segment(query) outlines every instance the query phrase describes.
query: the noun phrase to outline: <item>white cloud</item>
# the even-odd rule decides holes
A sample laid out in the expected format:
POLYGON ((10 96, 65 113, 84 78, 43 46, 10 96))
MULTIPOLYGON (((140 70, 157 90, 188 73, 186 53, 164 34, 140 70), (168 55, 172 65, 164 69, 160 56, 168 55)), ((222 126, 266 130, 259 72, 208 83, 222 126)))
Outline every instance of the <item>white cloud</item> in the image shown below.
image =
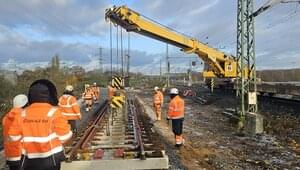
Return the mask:
MULTIPOLYGON (((34 64, 41 65, 49 61, 54 54, 58 53, 64 62, 70 62, 82 65, 89 69, 97 68, 97 64, 96 59, 89 59, 88 56, 94 54, 97 47, 99 47, 98 39, 105 44, 100 45, 109 46, 109 29, 108 31, 109 24, 104 21, 104 10, 112 6, 110 1, 99 1, 45 0, 29 0, 27 1, 17 0, 15 1, 0 2, 0 62, 5 63, 12 57, 25 68, 26 62, 31 68, 34 64), (95 39, 94 42, 89 42, 90 38, 95 39), (71 41, 62 41, 62 39, 66 39, 71 41), (28 26, 28 30, 23 28, 28 26)), ((146 0, 142 1, 136 1, 129 7, 138 12, 161 23, 181 32, 188 34, 210 45, 228 53, 235 55, 236 41, 236 0, 228 0, 224 1, 216 0, 197 0, 199 1, 189 0, 184 1, 178 0, 156 0, 150 2, 146 0)), ((292 67, 295 65, 300 65, 300 61, 297 57, 300 52, 300 28, 300 7, 295 4, 280 4, 259 16, 256 20, 256 46, 257 62, 258 68, 270 68, 274 67, 279 68, 292 67)), ((139 38, 136 42, 139 44, 135 47, 132 43, 132 70, 143 70, 148 73, 159 73, 159 60, 161 56, 165 56, 164 43, 157 45, 152 45, 157 42, 144 41, 150 44, 143 44, 143 38, 139 38), (162 50, 153 50, 153 48, 162 50)), ((183 59, 174 64, 174 68, 181 70, 186 70, 187 60, 183 59)), ((105 57, 105 67, 110 68, 109 49, 105 48, 102 52, 105 57)), ((176 48, 170 48, 174 55, 183 56, 189 56, 182 53, 176 48)), ((259 6, 263 2, 258 2, 259 6)), ((115 58, 115 49, 113 55, 115 58)), ((133 35, 132 39, 137 36, 133 35)))
POLYGON ((192 10, 189 11, 188 14, 193 16, 194 15, 198 15, 202 13, 207 11, 208 10, 212 7, 216 5, 219 1, 220 0, 212 0, 214 1, 210 1, 205 3, 200 3, 203 4, 200 8, 196 8, 192 10))

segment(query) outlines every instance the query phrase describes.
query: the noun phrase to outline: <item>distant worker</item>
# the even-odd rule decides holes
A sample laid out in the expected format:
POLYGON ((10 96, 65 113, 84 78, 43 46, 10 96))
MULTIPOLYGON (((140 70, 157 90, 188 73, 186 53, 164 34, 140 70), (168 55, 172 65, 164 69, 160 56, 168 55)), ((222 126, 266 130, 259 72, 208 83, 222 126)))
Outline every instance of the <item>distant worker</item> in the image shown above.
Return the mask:
POLYGON ((83 95, 83 100, 85 101, 86 111, 90 111, 92 107, 94 95, 93 91, 92 91, 90 86, 88 86, 90 85, 86 86, 86 90, 83 95))
POLYGON ((167 119, 171 119, 172 121, 172 130, 175 136, 175 146, 178 147, 183 146, 181 145, 185 142, 184 141, 182 134, 183 129, 184 113, 184 100, 179 96, 179 92, 177 88, 171 88, 170 91, 170 96, 171 100, 169 104, 168 111, 168 115, 167 119))
POLYGON ((76 120, 82 119, 81 118, 80 108, 77 102, 77 100, 73 93, 74 88, 70 85, 67 85, 63 94, 59 99, 59 104, 58 104, 62 112, 62 113, 68 121, 68 122, 71 126, 73 133, 77 133, 76 120))
POLYGON ((18 170, 22 168, 20 168, 21 162, 21 149, 22 151, 21 141, 11 141, 9 138, 8 132, 16 116, 21 114, 23 108, 27 105, 28 101, 28 100, 27 96, 23 94, 18 94, 20 95, 15 96, 13 100, 13 108, 4 116, 2 121, 3 131, 4 154, 4 155, 6 159, 6 162, 9 167, 10 170, 18 170))
POLYGON ((95 103, 98 103, 100 98, 100 88, 98 87, 96 82, 94 82, 92 88, 93 94, 94 92, 94 97, 95 103))
POLYGON ((42 79, 34 82, 30 85, 28 96, 29 102, 29 106, 24 109, 15 119, 8 133, 11 141, 22 141, 22 153, 24 156, 21 161, 21 168, 25 170, 60 170, 61 161, 65 160, 64 150, 62 144, 69 140, 72 136, 72 131, 70 130, 70 126, 62 114, 60 110, 56 107, 58 103, 56 87, 48 80, 42 79))
POLYGON ((153 103, 154 108, 155 110, 156 116, 156 120, 161 120, 161 110, 163 103, 163 95, 161 91, 160 92, 159 87, 155 86, 157 87, 154 87, 153 103))
POLYGON ((116 90, 113 86, 112 88, 112 85, 108 85, 108 99, 109 103, 111 103, 112 98, 115 94, 116 90))

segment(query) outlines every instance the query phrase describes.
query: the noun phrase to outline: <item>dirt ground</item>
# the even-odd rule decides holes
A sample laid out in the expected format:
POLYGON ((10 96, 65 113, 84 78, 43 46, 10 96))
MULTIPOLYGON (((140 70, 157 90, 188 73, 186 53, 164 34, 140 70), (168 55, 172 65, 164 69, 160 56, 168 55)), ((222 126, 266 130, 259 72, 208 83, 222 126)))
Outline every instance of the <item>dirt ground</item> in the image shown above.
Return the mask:
MULTIPOLYGON (((204 105, 200 105, 189 98, 184 98, 186 104, 185 108, 184 137, 186 141, 184 146, 179 149, 174 148, 174 137, 166 120, 154 122, 154 127, 163 137, 166 147, 166 152, 170 159, 170 169, 258 169, 300 169, 300 148, 295 138, 282 138, 273 131, 273 133, 267 133, 253 137, 237 135, 235 125, 226 116, 222 114, 225 108, 231 107, 235 100, 229 95, 211 95, 207 90, 203 89, 201 96, 207 99, 208 103, 204 105)), ((154 113, 152 109, 152 96, 151 92, 144 92, 138 94, 142 101, 148 114, 154 119, 154 113)), ((163 111, 165 114, 168 100, 167 96, 163 111)), ((284 120, 279 118, 281 124, 292 119, 284 120)), ((292 131, 293 128, 286 126, 290 128, 288 132, 292 131)))

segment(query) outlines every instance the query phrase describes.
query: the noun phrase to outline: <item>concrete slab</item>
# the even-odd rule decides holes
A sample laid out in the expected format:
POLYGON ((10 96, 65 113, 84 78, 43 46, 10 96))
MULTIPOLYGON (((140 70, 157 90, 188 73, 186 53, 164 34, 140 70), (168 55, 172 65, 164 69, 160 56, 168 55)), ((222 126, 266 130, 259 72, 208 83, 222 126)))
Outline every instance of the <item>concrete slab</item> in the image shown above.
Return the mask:
POLYGON ((63 162, 61 166, 61 170, 97 170, 101 169, 118 170, 122 169, 123 170, 145 169, 168 169, 169 161, 168 157, 166 156, 165 156, 161 158, 147 158, 146 160, 134 159, 125 159, 105 160, 101 160, 81 161, 74 161, 71 163, 67 163, 63 162))

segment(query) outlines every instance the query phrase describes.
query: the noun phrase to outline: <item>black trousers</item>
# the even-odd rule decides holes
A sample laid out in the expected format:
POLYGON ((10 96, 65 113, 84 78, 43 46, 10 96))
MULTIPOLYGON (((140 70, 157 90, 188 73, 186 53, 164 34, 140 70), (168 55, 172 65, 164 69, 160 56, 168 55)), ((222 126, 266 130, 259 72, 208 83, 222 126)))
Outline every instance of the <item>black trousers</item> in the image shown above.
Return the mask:
POLYGON ((61 166, 61 163, 59 162, 55 165, 57 166, 48 167, 42 168, 44 167, 36 166, 28 166, 23 169, 26 170, 60 170, 61 166))
POLYGON ((60 170, 60 162, 59 162, 55 165, 57 166, 48 167, 42 168, 44 167, 36 166, 27 166, 23 169, 26 170, 60 170))
POLYGON ((62 151, 46 158, 39 158, 29 159, 26 157, 22 157, 21 164, 23 168, 22 170, 60 170, 61 166, 61 162, 65 160, 65 156, 63 151, 62 151))
POLYGON ((178 136, 182 134, 183 128, 183 121, 184 119, 182 118, 180 119, 172 119, 172 130, 174 134, 178 136))
POLYGON ((77 128, 76 124, 76 120, 68 120, 69 125, 70 123, 71 129, 72 132, 76 132, 77 128))
POLYGON ((9 170, 20 170, 21 166, 21 161, 6 161, 7 166, 8 164, 9 170))

